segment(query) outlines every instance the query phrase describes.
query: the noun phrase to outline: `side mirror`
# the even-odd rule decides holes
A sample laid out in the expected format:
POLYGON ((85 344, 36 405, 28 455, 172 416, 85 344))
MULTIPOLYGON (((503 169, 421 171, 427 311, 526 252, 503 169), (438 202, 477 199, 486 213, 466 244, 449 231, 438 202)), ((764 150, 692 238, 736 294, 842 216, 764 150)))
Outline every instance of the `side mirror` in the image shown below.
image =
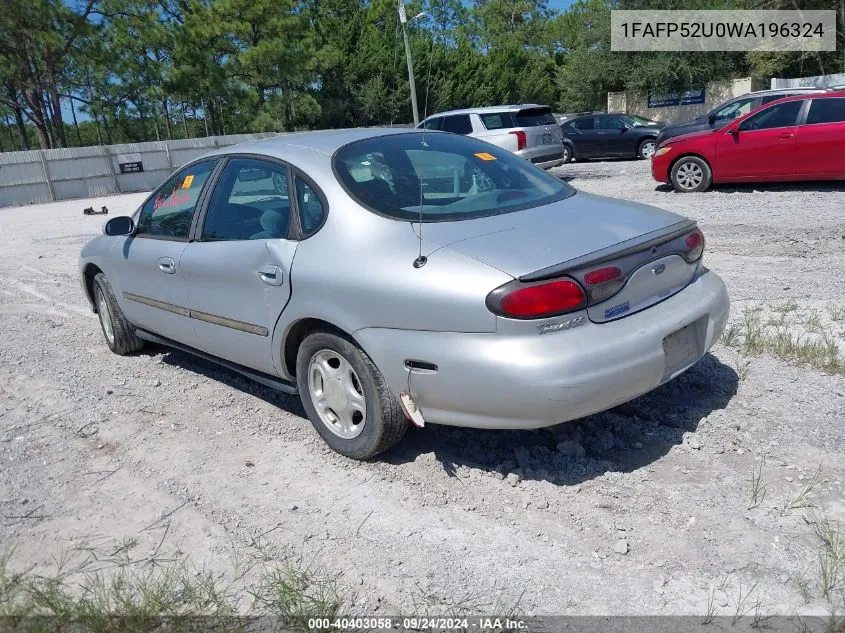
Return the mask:
POLYGON ((103 228, 103 233, 108 236, 130 235, 134 231, 135 227, 134 223, 131 217, 127 216, 119 216, 110 219, 105 224, 103 228))
POLYGON ((727 133, 735 137, 738 137, 739 133, 739 131, 738 126, 732 125, 726 130, 727 133))
POLYGON ((710 114, 708 117, 708 121, 710 125, 714 125, 717 119, 716 115, 714 114, 710 114))

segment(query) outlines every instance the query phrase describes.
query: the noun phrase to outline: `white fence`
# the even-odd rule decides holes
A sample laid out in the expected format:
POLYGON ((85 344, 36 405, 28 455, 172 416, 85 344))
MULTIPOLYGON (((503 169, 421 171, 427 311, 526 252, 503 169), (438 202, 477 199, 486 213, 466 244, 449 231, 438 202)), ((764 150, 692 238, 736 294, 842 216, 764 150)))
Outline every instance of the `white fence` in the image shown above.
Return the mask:
POLYGON ((253 139, 274 136, 274 134, 244 134, 180 140, 102 146, 0 153, 0 207, 152 190, 162 182, 170 172, 195 158, 216 148, 227 146, 253 139), (122 172, 119 162, 119 155, 139 154, 143 171, 122 172))
POLYGON ((798 78, 771 78, 771 89, 793 88, 804 87, 815 87, 824 88, 841 85, 845 85, 845 73, 798 78))

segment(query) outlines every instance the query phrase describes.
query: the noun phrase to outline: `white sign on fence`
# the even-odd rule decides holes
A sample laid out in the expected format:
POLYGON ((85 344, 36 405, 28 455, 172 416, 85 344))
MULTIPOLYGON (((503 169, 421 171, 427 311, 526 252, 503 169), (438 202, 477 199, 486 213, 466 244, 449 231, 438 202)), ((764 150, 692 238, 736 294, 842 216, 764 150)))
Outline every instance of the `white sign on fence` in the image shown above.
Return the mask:
POLYGON ((121 174, 128 173, 143 172, 143 161, 140 153, 131 153, 127 154, 118 154, 117 159, 121 174))

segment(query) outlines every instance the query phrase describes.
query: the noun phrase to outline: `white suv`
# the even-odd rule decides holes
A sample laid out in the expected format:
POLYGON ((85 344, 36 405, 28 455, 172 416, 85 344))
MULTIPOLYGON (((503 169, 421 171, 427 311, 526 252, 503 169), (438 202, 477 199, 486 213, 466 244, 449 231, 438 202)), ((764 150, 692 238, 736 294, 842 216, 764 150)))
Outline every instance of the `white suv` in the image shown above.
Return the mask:
POLYGON ((563 164, 564 148, 561 129, 549 107, 535 104, 493 106, 456 110, 435 114, 422 121, 417 127, 433 130, 440 130, 475 137, 509 150, 541 168, 548 169, 563 164))

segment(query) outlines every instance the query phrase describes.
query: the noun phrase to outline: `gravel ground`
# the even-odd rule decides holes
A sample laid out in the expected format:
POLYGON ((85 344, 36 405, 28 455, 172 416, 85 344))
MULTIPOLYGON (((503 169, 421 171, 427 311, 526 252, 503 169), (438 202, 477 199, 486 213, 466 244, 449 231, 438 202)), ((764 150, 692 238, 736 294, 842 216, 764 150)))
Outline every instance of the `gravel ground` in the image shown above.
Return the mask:
MULTIPOLYGON (((75 272, 79 248, 100 229, 103 219, 82 215, 82 207, 108 205, 112 216, 133 210, 143 195, 0 209, 0 542, 15 547, 16 565, 42 564, 74 544, 97 538, 138 537, 151 552, 170 546, 221 572, 232 567, 243 549, 258 544, 278 557, 302 557, 320 563, 345 589, 350 613, 445 612, 452 606, 489 612, 514 605, 525 614, 731 614, 758 603, 764 613, 824 612, 816 571, 819 547, 811 526, 822 510, 834 520, 845 520, 845 377, 720 346, 680 378, 637 400, 590 418, 539 431, 495 432, 438 427, 412 432, 399 447, 373 463, 354 463, 330 452, 312 430, 297 399, 281 395, 179 352, 153 347, 134 357, 116 357, 106 348, 96 317, 88 311, 75 272), (752 503, 751 472, 763 459, 764 498, 752 503)), ((581 189, 662 206, 698 219, 707 237, 706 263, 726 279, 733 301, 733 319, 740 319, 748 303, 795 302, 791 315, 817 309, 838 344, 845 340, 845 327, 834 310, 845 305, 845 192, 842 185, 739 187, 681 196, 654 185, 644 161, 568 164, 555 172, 581 189)))

